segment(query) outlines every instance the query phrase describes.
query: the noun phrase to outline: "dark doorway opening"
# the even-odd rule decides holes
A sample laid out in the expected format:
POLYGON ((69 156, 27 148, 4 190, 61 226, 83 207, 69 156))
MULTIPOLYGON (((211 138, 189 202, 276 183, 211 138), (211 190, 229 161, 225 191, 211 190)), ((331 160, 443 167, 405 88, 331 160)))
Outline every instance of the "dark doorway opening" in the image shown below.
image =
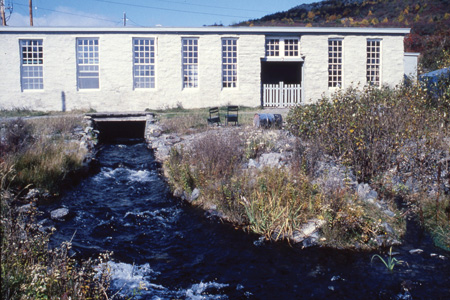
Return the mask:
POLYGON ((301 73, 302 62, 271 62, 263 61, 261 67, 261 78, 262 84, 278 84, 279 82, 283 82, 286 84, 301 84, 301 73))

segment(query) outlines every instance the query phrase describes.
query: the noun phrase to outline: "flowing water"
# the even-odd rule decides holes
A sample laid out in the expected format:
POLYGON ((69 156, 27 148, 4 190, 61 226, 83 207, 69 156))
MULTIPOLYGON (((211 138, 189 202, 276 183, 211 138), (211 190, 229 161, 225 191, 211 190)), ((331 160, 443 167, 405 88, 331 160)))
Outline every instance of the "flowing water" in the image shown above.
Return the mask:
POLYGON ((432 246, 426 235, 408 234, 406 244, 393 250, 399 253, 396 258, 408 261, 408 266, 397 266, 391 274, 380 261, 370 262, 373 253, 360 253, 318 248, 301 249, 282 243, 265 243, 256 236, 241 231, 194 207, 184 204, 171 196, 167 186, 158 173, 151 153, 144 144, 128 145, 105 145, 99 155, 100 168, 99 172, 83 180, 75 187, 67 191, 58 204, 47 207, 47 211, 59 207, 67 207, 74 214, 68 221, 54 223, 57 230, 52 239, 53 245, 72 239, 74 250, 78 257, 96 256, 99 252, 112 251, 114 261, 110 263, 113 276, 113 289, 125 296, 135 295, 135 299, 450 299, 450 266, 449 255, 432 246), (419 246, 424 253, 412 255, 409 250, 419 246))

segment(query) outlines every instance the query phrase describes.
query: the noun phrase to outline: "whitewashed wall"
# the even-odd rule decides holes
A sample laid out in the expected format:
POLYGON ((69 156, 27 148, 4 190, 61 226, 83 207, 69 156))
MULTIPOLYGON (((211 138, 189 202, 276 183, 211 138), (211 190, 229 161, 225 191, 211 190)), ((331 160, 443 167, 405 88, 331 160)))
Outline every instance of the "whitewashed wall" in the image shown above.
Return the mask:
MULTIPOLYGON (((0 46, 0 108, 24 108, 60 111, 62 107, 61 95, 64 91, 66 110, 85 109, 94 109, 98 111, 132 111, 175 107, 180 103, 186 108, 220 106, 228 104, 251 106, 259 106, 261 102, 261 60, 265 55, 265 34, 229 34, 209 33, 205 34, 161 33, 155 34, 118 32, 120 33, 30 33, 0 32, 1 41, 0 46), (156 89, 133 89, 132 37, 153 37, 157 39, 156 89), (77 90, 76 53, 76 37, 99 37, 100 73, 100 88, 96 90, 77 90), (44 55, 44 90, 21 91, 19 39, 43 39, 44 55), (183 89, 182 74, 181 37, 199 37, 199 88, 183 89), (238 88, 222 88, 221 37, 238 37, 238 88)), ((366 38, 382 38, 382 83, 393 85, 400 83, 404 75, 403 54, 403 36, 335 35, 321 34, 301 34, 301 52, 305 57, 303 76, 304 99, 306 103, 314 102, 323 95, 328 96, 337 89, 328 87, 328 38, 343 37, 344 81, 342 89, 353 84, 365 84, 366 52, 366 38)))
POLYGON ((328 87, 328 38, 343 38, 343 85, 340 89, 345 89, 351 86, 358 86, 363 87, 366 83, 366 43, 367 39, 381 39, 381 82, 392 87, 402 82, 404 74, 403 58, 404 54, 403 40, 403 36, 367 35, 306 35, 301 37, 301 51, 304 56, 305 54, 303 87, 305 103, 311 103, 324 96, 328 97, 339 89, 335 87, 328 87))
POLYGON ((70 110, 79 109, 94 109, 98 111, 114 111, 154 109, 174 107, 181 103, 185 108, 206 107, 230 104, 236 104, 248 106, 260 106, 260 60, 264 55, 264 35, 187 35, 165 34, 153 35, 139 34, 133 35, 127 34, 7 34, 2 36, 2 43, 0 43, 0 74, 5 74, 0 83, 0 108, 29 108, 43 110, 62 110, 61 92, 65 93, 66 108, 70 110), (155 37, 157 40, 156 89, 133 89, 132 37, 155 37), (44 55, 44 90, 21 91, 19 39, 43 39, 44 55), (100 88, 95 90, 77 90, 76 54, 76 37, 99 37, 100 88), (181 37, 199 37, 199 88, 183 89, 181 37), (238 86, 234 88, 222 88, 221 37, 238 37, 238 86))

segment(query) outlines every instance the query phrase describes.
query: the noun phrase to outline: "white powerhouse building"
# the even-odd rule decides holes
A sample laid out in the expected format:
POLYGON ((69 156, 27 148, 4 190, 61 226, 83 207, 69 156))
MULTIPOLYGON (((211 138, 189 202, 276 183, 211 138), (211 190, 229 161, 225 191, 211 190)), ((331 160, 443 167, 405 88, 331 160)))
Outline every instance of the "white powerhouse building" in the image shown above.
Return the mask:
POLYGON ((2 27, 0 31, 0 109, 25 108, 38 110, 93 109, 100 111, 131 111, 174 107, 180 104, 186 108, 220 106, 230 104, 246 106, 284 106, 296 103, 309 103, 340 88, 345 88, 355 84, 395 85, 403 81, 405 68, 403 39, 410 29, 364 28, 247 27, 155 28, 76 28, 2 27))

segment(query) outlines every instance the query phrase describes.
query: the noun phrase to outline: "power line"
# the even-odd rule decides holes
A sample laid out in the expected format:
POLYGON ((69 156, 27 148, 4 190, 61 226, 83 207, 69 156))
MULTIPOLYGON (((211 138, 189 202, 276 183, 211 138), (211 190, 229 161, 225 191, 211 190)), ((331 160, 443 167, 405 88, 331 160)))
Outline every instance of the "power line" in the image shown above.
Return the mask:
MULTIPOLYGON (((238 8, 226 7, 222 6, 218 6, 202 4, 197 4, 184 2, 167 0, 153 0, 155 1, 178 4, 192 6, 203 7, 219 9, 223 9, 241 11, 257 12, 268 13, 272 13, 268 11, 250 9, 238 8)), ((102 2, 104 1, 98 0, 100 2, 102 2)), ((98 1, 97 0, 93 0, 96 1, 98 1)))
POLYGON ((144 26, 137 23, 128 17, 127 16, 127 20, 131 22, 137 26, 141 27, 145 27, 144 26))
MULTIPOLYGON (((111 20, 111 19, 102 18, 98 17, 94 17, 81 14, 73 13, 65 11, 50 9, 42 7, 35 6, 36 10, 37 9, 54 12, 70 15, 79 16, 92 19, 105 21, 117 24, 120 24, 121 22, 111 20)), ((15 4, 20 6, 24 6, 28 7, 28 5, 24 5, 19 3, 15 3, 15 4)))
POLYGON ((175 9, 164 8, 151 6, 135 4, 126 3, 114 1, 106 0, 92 0, 94 1, 113 4, 129 6, 130 7, 135 7, 152 9, 168 11, 178 12, 196 14, 204 15, 228 17, 239 18, 243 18, 248 19, 252 17, 246 16, 241 16, 222 14, 210 13, 194 11, 183 10, 175 9))

